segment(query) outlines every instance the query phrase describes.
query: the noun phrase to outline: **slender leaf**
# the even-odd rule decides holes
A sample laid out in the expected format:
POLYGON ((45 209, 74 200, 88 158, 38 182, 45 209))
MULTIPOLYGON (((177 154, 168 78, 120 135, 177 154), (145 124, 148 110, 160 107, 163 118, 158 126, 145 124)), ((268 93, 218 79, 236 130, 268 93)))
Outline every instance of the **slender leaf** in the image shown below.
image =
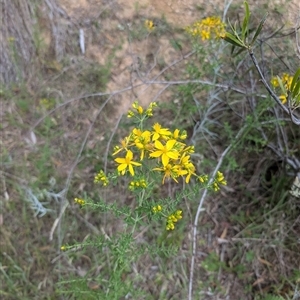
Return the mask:
POLYGON ((300 93, 297 98, 296 97, 295 102, 296 106, 300 107, 300 93))
POLYGON ((292 98, 296 98, 296 97, 300 92, 300 80, 299 80, 296 85, 292 91, 292 98))
POLYGON ((224 40, 236 46, 244 48, 245 46, 242 42, 238 40, 235 36, 228 32, 227 31, 225 37, 223 37, 224 40))
POLYGON ((250 15, 249 6, 247 2, 247 1, 244 2, 245 10, 245 16, 243 21, 242 30, 242 39, 245 43, 245 37, 248 30, 250 15))
POLYGON ((295 84, 296 84, 296 82, 300 80, 300 67, 296 72, 293 78, 291 85, 291 91, 293 92, 295 84))
POLYGON ((286 95, 287 93, 287 91, 280 77, 278 76, 277 75, 278 82, 280 87, 283 94, 286 95))
POLYGON ((257 29, 251 42, 250 45, 254 45, 253 44, 257 38, 261 31, 266 21, 268 14, 267 12, 261 21, 257 29))
POLYGON ((236 52, 238 53, 235 53, 233 57, 235 57, 239 55, 241 53, 247 49, 245 48, 240 48, 242 49, 238 49, 240 50, 236 52))

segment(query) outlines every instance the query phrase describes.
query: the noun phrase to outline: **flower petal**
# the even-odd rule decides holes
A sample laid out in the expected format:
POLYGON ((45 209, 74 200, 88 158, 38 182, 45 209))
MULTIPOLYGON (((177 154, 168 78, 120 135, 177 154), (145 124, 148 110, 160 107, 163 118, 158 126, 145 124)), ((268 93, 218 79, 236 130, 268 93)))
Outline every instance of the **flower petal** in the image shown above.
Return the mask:
POLYGON ((167 154, 163 154, 162 157, 162 162, 163 166, 167 166, 169 162, 169 156, 167 154))
POLYGON ((134 176, 134 170, 131 164, 129 166, 129 171, 132 176, 134 176))
POLYGON ((118 163, 123 164, 121 163, 126 163, 126 160, 123 158, 117 158, 114 160, 118 163))
POLYGON ((155 148, 156 148, 160 150, 164 150, 165 148, 159 140, 155 140, 155 148))
POLYGON ((123 164, 119 165, 117 169, 119 172, 124 170, 128 167, 127 166, 126 164, 123 164))
POLYGON ((151 153, 150 152, 150 157, 157 157, 161 156, 163 152, 159 150, 151 153))

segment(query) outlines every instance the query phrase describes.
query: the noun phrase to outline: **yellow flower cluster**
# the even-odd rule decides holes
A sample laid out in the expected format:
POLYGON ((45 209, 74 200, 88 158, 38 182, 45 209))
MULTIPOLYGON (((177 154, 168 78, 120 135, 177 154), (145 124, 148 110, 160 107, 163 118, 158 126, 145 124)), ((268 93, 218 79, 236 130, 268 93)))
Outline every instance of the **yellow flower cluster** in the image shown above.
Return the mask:
MULTIPOLYGON (((280 78, 273 76, 270 82, 274 89, 275 89, 280 86, 280 81, 282 82, 283 86, 286 91, 290 91, 291 87, 291 82, 292 84, 293 77, 286 73, 283 73, 281 77, 280 78)), ((287 92, 283 93, 279 96, 279 97, 283 105, 284 104, 287 102, 287 96, 288 98, 287 92)))
POLYGON ((219 38, 224 37, 226 32, 225 28, 226 24, 222 22, 220 18, 215 16, 211 17, 208 17, 200 21, 197 21, 190 26, 186 27, 185 30, 193 37, 201 37, 202 40, 206 40, 214 38, 219 38))
POLYGON ((141 180, 131 181, 129 185, 129 190, 134 191, 132 190, 141 189, 145 189, 147 187, 147 183, 145 179, 139 179, 141 180))
MULTIPOLYGON (((195 167, 190 159, 190 154, 194 152, 194 146, 188 146, 183 142, 187 137, 187 133, 176 128, 173 132, 167 128, 163 128, 158 122, 152 126, 151 130, 143 130, 136 128, 133 129, 130 134, 121 141, 121 146, 115 147, 113 155, 120 153, 121 151, 125 152, 125 156, 116 158, 115 160, 118 165, 117 169, 120 174, 123 175, 128 171, 133 177, 135 173, 135 168, 144 166, 142 164, 145 157, 149 160, 156 159, 157 165, 152 170, 163 174, 163 178, 162 182, 164 183, 166 178, 170 179, 171 178, 177 182, 177 177, 185 177, 186 184, 188 183, 192 175, 198 177, 195 172, 195 167), (134 153, 139 154, 139 161, 134 161, 134 153)), ((150 104, 149 108, 145 111, 135 102, 132 107, 140 114, 148 115, 150 110, 152 111, 153 104, 150 104)))
POLYGON ((162 211, 162 209, 161 205, 157 205, 152 208, 153 213, 157 213, 162 211))
POLYGON ((214 191, 219 191, 220 189, 220 185, 227 185, 227 182, 224 177, 223 173, 222 173, 219 171, 218 170, 216 177, 213 182, 212 187, 214 191))
POLYGON ((104 185, 102 186, 107 186, 109 183, 109 181, 103 170, 100 170, 98 174, 94 177, 94 183, 100 183, 100 182, 104 185))
MULTIPOLYGON (((166 215, 162 213, 166 218, 167 219, 166 224, 166 230, 174 230, 175 228, 175 223, 177 223, 181 218, 182 220, 182 210, 178 210, 173 213, 174 214, 168 215, 166 215)), ((161 213, 163 209, 161 205, 157 205, 153 207, 152 210, 154 214, 159 213, 161 213)))
POLYGON ((149 106, 145 112, 143 108, 143 107, 139 105, 137 101, 133 102, 132 106, 134 110, 133 111, 131 110, 128 111, 127 117, 130 118, 136 115, 137 112, 139 116, 144 114, 149 117, 153 116, 153 108, 157 107, 157 103, 155 102, 151 102, 149 106))
POLYGON ((76 198, 74 199, 75 203, 76 203, 82 206, 85 204, 85 200, 78 198, 76 198))
POLYGON ((178 220, 182 219, 182 210, 177 210, 176 212, 168 216, 167 221, 166 230, 174 230, 175 226, 175 223, 179 222, 178 221, 178 220))

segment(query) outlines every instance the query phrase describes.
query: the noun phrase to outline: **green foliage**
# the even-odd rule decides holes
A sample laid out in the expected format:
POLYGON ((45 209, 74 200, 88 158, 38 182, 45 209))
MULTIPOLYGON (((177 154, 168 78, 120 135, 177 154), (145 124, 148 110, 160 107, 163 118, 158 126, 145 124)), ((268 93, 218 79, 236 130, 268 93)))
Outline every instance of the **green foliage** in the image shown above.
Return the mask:
POLYGON ((96 64, 87 68, 82 72, 80 81, 84 86, 85 88, 89 88, 91 93, 94 92, 104 91, 110 77, 110 63, 109 60, 107 64, 103 66, 99 64, 96 64))

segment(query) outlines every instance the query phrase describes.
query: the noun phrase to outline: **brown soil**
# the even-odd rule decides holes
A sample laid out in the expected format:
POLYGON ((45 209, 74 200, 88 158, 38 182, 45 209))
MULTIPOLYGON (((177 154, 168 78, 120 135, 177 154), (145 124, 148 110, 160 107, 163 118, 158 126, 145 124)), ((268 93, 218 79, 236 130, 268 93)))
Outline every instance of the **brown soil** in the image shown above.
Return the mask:
MULTIPOLYGON (((155 37, 150 33, 147 38, 141 41, 134 40, 129 43, 126 30, 117 30, 126 22, 129 28, 135 19, 140 19, 143 26, 143 19, 159 19, 163 17, 173 26, 181 29, 195 21, 211 14, 215 14, 223 11, 223 1, 214 1, 212 4, 205 1, 185 0, 143 0, 139 1, 131 0, 121 0, 109 2, 106 5, 104 1, 95 1, 80 0, 76 1, 68 0, 59 0, 58 3, 72 20, 76 20, 76 24, 83 24, 82 28, 85 34, 85 46, 86 50, 85 57, 90 60, 103 64, 107 61, 107 58, 116 47, 120 48, 115 52, 116 58, 113 67, 113 72, 112 77, 107 87, 107 91, 112 92, 133 85, 140 85, 139 87, 118 96, 119 102, 117 117, 118 115, 126 112, 134 100, 138 99, 141 104, 146 105, 155 99, 164 87, 163 85, 156 85, 142 84, 143 82, 155 77, 159 74, 160 70, 156 62, 163 61, 167 66, 176 60, 180 59, 180 55, 175 51, 170 42, 170 37, 155 37), (100 20, 104 12, 108 11, 112 16, 102 21, 100 30, 103 32, 102 41, 94 39, 90 36, 89 30, 85 24, 90 24, 88 20, 100 20), (143 65, 141 68, 140 61, 143 65)), ((294 25, 298 16, 297 12, 298 0, 293 0, 284 6, 288 8, 284 17, 287 21, 288 26, 294 25)), ((280 7, 281 0, 271 2, 263 9, 270 9, 276 6, 280 7)), ((237 5, 241 1, 232 1, 238 12, 243 4, 237 5)), ((163 96, 160 101, 169 99, 168 93, 164 92, 163 96)), ((249 1, 250 7, 258 5, 257 1, 249 1)))

